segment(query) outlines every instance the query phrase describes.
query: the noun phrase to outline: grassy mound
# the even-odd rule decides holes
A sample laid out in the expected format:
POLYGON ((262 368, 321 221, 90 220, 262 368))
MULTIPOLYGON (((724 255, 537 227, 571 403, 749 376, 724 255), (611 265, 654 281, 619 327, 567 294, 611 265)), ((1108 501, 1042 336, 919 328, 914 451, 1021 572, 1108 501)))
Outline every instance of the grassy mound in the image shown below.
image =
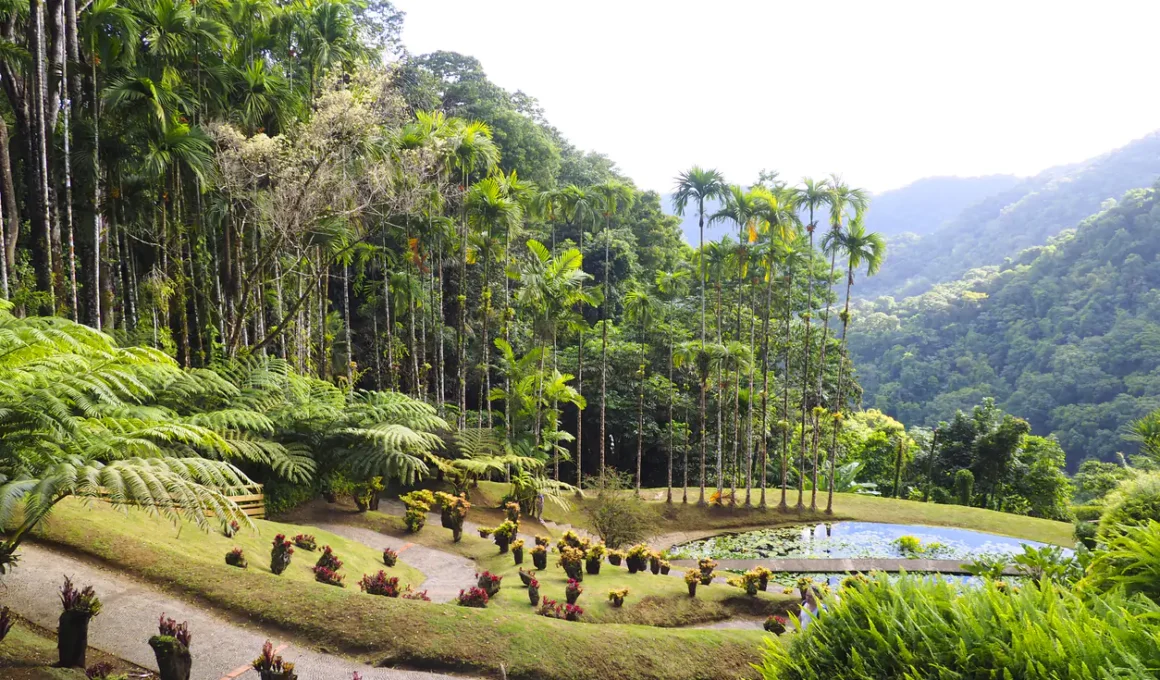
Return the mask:
MULTIPOLYGON (((57 645, 55 635, 17 617, 14 627, 0 644, 0 678, 7 680, 85 680, 85 672, 80 669, 66 669, 52 667, 58 658, 57 645)), ((89 647, 86 661, 91 666, 101 662, 112 664, 115 673, 140 671, 134 665, 89 647)))
MULTIPOLYGON (((498 674, 502 665, 510 678, 557 678, 565 680, 603 680, 607 678, 689 680, 712 677, 751 677, 760 652, 761 631, 678 630, 620 624, 594 625, 546 619, 505 605, 506 593, 488 610, 364 595, 352 583, 380 557, 371 550, 321 531, 271 522, 258 522, 261 535, 250 549, 243 534, 230 540, 186 526, 179 529, 138 512, 121 513, 99 504, 87 508, 65 501, 46 528, 41 539, 108 562, 165 587, 192 596, 209 606, 295 634, 316 646, 378 664, 498 674), (300 550, 290 568, 281 578, 268 572, 268 544, 274 532, 293 533, 314 533, 320 546, 329 543, 346 563, 343 569, 351 582, 345 589, 316 583, 300 550), (250 569, 240 570, 224 564, 224 553, 235 544, 252 553, 250 569)), ((434 525, 419 535, 451 543, 449 533, 434 525)), ((405 583, 420 580, 409 568, 387 570, 405 583)), ((671 578, 674 589, 684 586, 679 579, 671 578)), ((659 580, 650 574, 631 577, 659 580)))

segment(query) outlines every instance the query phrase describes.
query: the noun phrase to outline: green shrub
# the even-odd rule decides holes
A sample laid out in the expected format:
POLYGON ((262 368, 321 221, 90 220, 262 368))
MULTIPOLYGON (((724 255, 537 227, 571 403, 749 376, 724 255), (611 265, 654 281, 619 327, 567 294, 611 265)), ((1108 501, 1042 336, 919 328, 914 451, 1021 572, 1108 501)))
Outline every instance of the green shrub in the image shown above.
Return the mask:
POLYGON ((1077 521, 1086 522, 1099 520, 1104 511, 1104 507, 1099 505, 1078 505, 1071 508, 1077 521))
POLYGON ((904 576, 893 583, 882 574, 863 587, 844 590, 841 599, 827 601, 827 610, 789 643, 768 640, 760 670, 767 680, 899 678, 964 678, 1077 679, 1153 677, 1160 660, 1160 647, 1154 643, 1154 626, 1143 617, 1160 615, 1160 608, 1143 600, 1131 601, 1117 594, 1087 601, 1047 583, 1041 587, 1030 584, 1003 592, 994 585, 964 589, 945 581, 904 576))
POLYGON ((974 481, 974 476, 971 470, 963 468, 957 471, 954 477, 954 488, 956 501, 959 505, 970 506, 973 495, 974 481))
POLYGON ((314 484, 296 484, 278 479, 271 479, 265 483, 262 490, 266 516, 271 517, 290 511, 312 500, 318 492, 314 484))
POLYGON ((1160 472, 1140 475, 1124 482, 1108 497, 1105 511, 1100 520, 1100 536, 1105 539, 1119 532, 1122 526, 1137 526, 1145 524, 1150 520, 1160 521, 1160 472))
POLYGON ((1095 548, 1097 544, 1098 527, 1095 523, 1089 522, 1077 521, 1075 523, 1074 536, 1077 542, 1090 550, 1095 548))
POLYGON ((1143 526, 1127 527, 1124 532, 1112 536, 1105 547, 1097 552, 1083 583, 1083 587, 1094 586, 1098 591, 1114 587, 1123 588, 1129 595, 1140 594, 1160 604, 1160 522, 1150 521, 1143 526))

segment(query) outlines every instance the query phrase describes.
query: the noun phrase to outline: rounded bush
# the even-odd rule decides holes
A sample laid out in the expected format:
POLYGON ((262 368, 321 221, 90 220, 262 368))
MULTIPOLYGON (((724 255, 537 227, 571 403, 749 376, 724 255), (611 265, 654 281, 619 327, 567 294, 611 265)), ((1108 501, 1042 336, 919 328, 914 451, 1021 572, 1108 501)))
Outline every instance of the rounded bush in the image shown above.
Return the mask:
POLYGON ((1160 521, 1160 473, 1147 473, 1123 482, 1108 498, 1106 509, 1100 520, 1100 537, 1105 537, 1117 534, 1120 526, 1137 526, 1145 524, 1150 520, 1160 521))

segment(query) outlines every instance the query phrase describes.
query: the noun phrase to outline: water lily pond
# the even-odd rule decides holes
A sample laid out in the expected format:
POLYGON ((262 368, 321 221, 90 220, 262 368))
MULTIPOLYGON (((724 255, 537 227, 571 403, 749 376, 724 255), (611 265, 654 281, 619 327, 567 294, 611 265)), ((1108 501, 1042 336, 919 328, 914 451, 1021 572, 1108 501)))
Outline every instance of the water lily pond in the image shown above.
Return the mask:
POLYGON ((708 557, 716 559, 848 558, 905 558, 914 557, 955 560, 972 560, 983 556, 1012 555, 1022 552, 1022 545, 1042 547, 1044 543, 955 528, 863 522, 844 522, 766 529, 734 534, 726 534, 674 546, 669 552, 674 558, 697 559, 708 557))

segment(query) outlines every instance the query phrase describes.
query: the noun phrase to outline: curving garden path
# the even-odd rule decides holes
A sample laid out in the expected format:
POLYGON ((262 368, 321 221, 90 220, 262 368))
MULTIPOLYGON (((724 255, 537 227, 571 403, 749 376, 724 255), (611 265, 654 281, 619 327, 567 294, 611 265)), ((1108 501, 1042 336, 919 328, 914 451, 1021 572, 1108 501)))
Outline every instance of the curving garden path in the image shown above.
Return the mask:
POLYGON ((162 614, 180 621, 188 621, 193 632, 192 645, 193 664, 191 680, 258 680, 248 665, 268 638, 286 660, 295 662, 300 680, 349 680, 356 671, 366 680, 454 680, 452 676, 427 672, 372 667, 346 658, 320 652, 275 632, 263 630, 261 626, 238 623, 207 611, 202 607, 167 594, 112 569, 37 545, 22 545, 20 565, 3 579, 0 602, 34 623, 55 631, 60 611, 59 588, 66 574, 79 584, 93 585, 102 600, 103 610, 90 624, 89 642, 91 646, 145 668, 157 670, 153 652, 146 642, 157 630, 158 617, 162 614))

